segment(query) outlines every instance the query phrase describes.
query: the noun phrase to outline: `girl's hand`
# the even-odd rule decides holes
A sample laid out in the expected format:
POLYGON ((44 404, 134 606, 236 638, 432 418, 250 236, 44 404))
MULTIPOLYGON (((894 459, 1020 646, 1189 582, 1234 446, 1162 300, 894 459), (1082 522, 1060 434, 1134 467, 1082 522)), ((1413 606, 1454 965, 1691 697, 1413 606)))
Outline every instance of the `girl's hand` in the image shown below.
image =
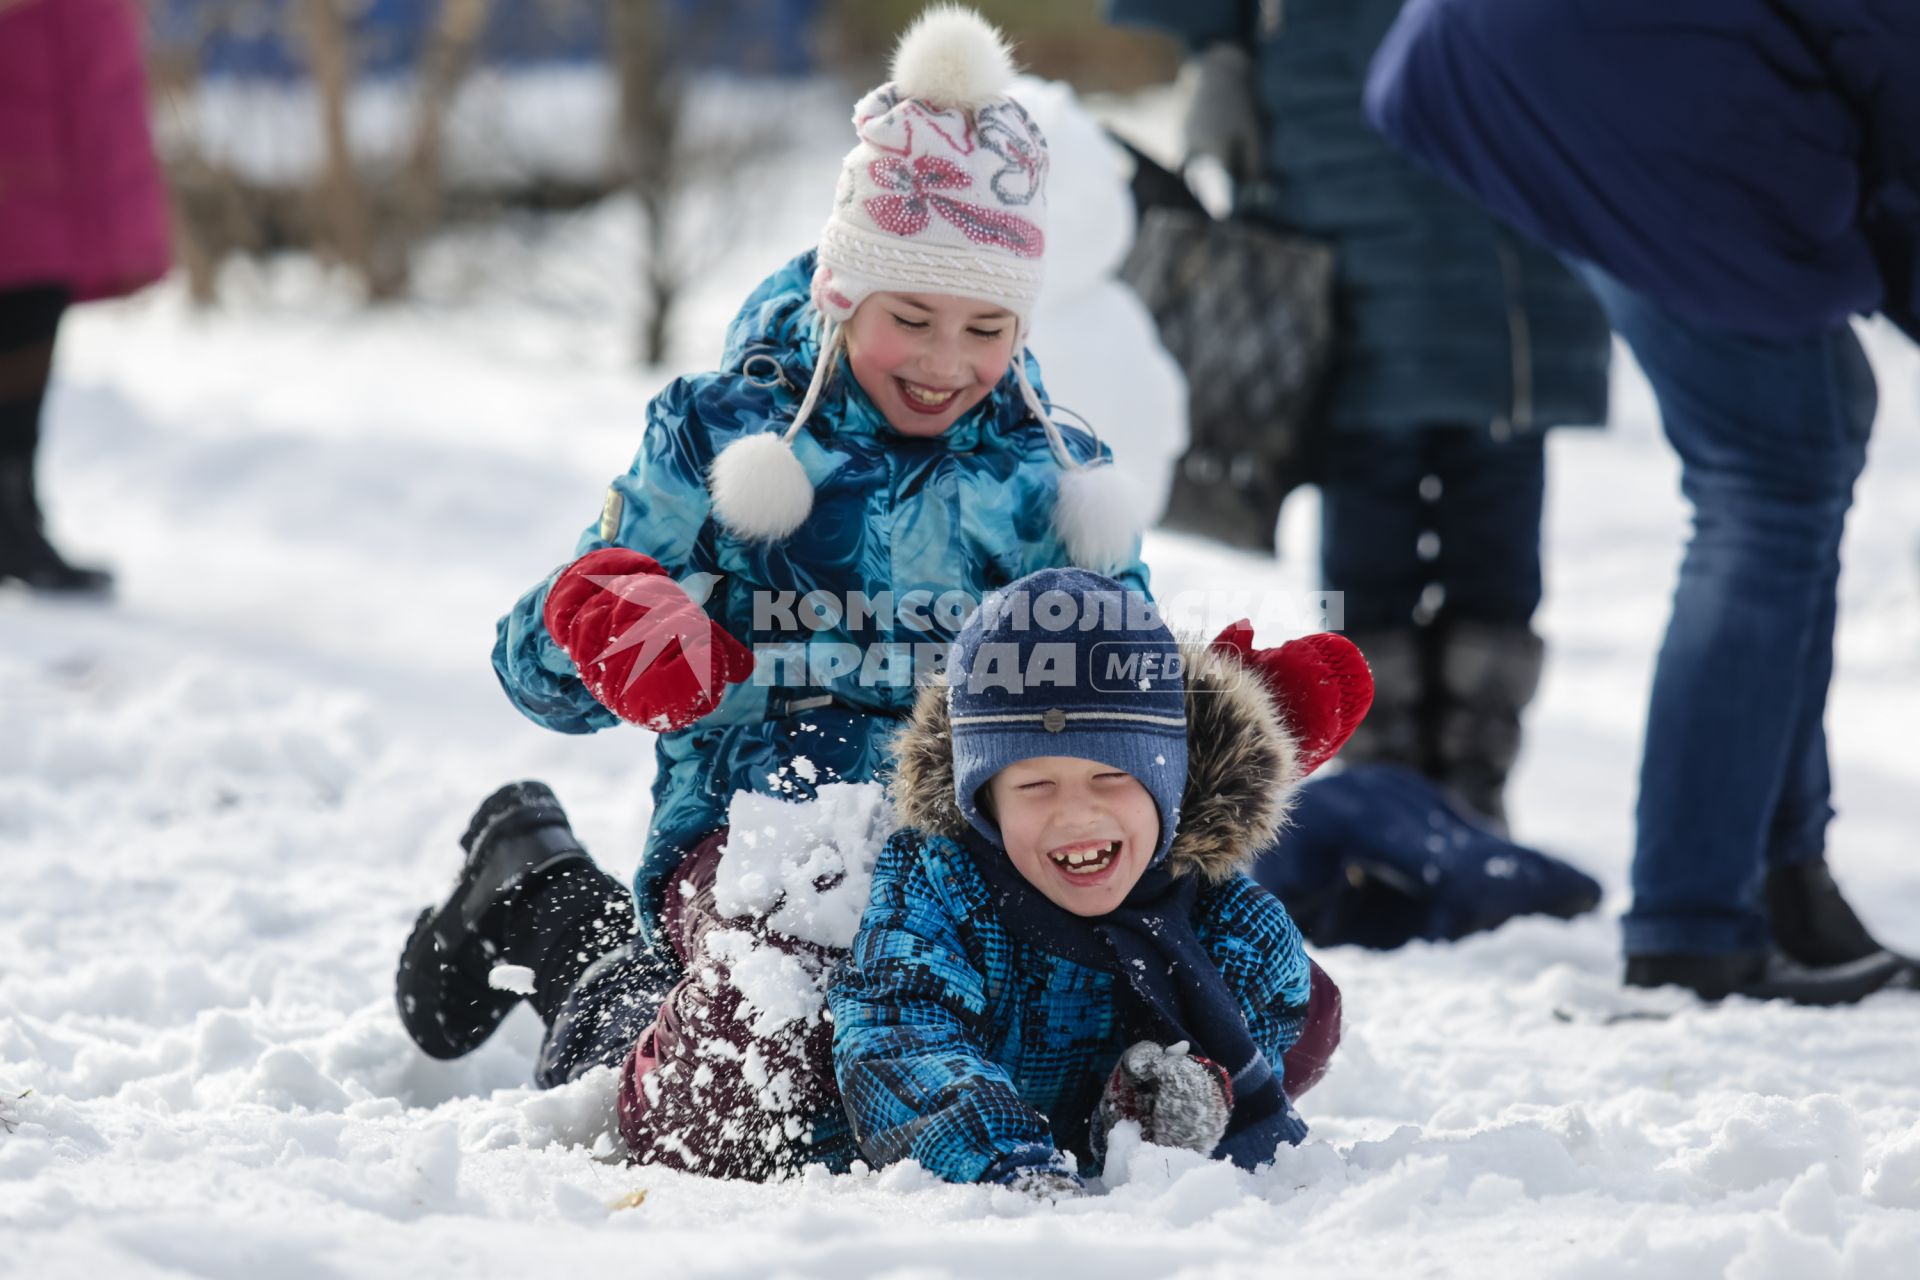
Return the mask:
POLYGON ((589 553, 562 572, 548 592, 542 619, 555 642, 570 656, 592 696, 623 719, 659 731, 684 728, 716 708, 728 685, 745 681, 754 671, 751 652, 707 615, 653 558, 624 548, 612 547, 589 553))
POLYGON ((1292 640, 1276 648, 1254 649, 1251 622, 1244 619, 1227 627, 1211 642, 1213 650, 1234 654, 1259 674, 1285 723, 1300 745, 1302 777, 1311 773, 1338 751, 1364 718, 1373 698, 1373 676, 1362 654, 1352 642, 1335 633, 1318 633, 1292 640))

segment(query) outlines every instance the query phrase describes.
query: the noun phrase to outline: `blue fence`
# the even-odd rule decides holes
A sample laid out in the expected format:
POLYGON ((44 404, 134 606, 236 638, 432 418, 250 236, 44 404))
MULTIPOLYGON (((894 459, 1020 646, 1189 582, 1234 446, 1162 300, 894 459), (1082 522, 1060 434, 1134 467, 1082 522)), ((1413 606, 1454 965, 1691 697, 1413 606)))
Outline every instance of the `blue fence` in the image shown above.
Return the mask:
MULTIPOLYGON (((793 76, 813 69, 808 35, 823 0, 655 0, 668 20, 684 66, 749 74, 793 76)), ((201 70, 208 75, 292 80, 307 74, 297 36, 298 0, 158 0, 151 12, 157 38, 166 46, 198 48, 201 70)), ((491 5, 482 44, 482 61, 493 66, 597 62, 607 56, 607 0, 501 0, 491 5)), ((417 64, 440 0, 364 0, 352 24, 359 67, 368 74, 399 74, 417 64)))

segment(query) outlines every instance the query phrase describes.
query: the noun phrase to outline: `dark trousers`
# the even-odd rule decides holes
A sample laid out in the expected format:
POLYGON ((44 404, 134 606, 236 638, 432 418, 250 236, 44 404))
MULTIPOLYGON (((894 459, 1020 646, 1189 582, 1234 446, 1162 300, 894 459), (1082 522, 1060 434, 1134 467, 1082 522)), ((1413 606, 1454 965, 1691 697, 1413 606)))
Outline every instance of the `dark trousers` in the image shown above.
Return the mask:
POLYGON ((747 916, 723 917, 716 905, 715 881, 726 834, 722 830, 691 849, 665 885, 660 948, 652 951, 632 935, 633 909, 625 889, 598 869, 570 868, 565 883, 544 883, 501 947, 502 958, 535 970, 535 1005, 549 1025, 535 1081, 552 1088, 600 1065, 623 1072, 618 1107, 621 1131, 635 1159, 710 1176, 765 1181, 817 1161, 843 1170, 855 1155, 833 1077, 831 1023, 822 1016, 785 1022, 756 1014, 732 972, 740 948, 771 948, 809 973, 821 985, 838 952, 779 934, 764 922, 747 916), (708 940, 725 932, 717 950, 708 940))
POLYGON ((597 867, 573 865, 540 878, 509 910, 503 927, 493 938, 499 962, 525 966, 533 971, 532 1005, 548 1027, 535 1074, 541 1088, 556 1087, 597 1066, 617 1066, 651 1022, 678 967, 664 964, 635 940, 635 915, 630 889, 597 867))
POLYGON ((1832 812, 1824 716, 1831 675, 1842 534, 1877 406, 1874 374, 1848 326, 1791 342, 1752 339, 1685 319, 1591 268, 1588 281, 1644 370, 1656 394, 1666 435, 1682 461, 1681 487, 1695 515, 1653 680, 1640 778, 1632 906, 1623 923, 1628 954, 1727 952, 1763 948, 1771 935, 1759 895, 1767 867, 1820 857, 1832 812))
POLYGON ((42 407, 50 373, 53 344, 69 295, 63 286, 31 286, 0 291, 0 457, 29 457, 37 450, 42 407))
POLYGON ((1449 426, 1390 431, 1338 431, 1329 439, 1322 489, 1322 578, 1326 590, 1344 592, 1345 628, 1356 633, 1398 630, 1447 618, 1498 626, 1526 627, 1543 596, 1540 539, 1545 477, 1544 437, 1538 430, 1498 439, 1485 427, 1449 426))

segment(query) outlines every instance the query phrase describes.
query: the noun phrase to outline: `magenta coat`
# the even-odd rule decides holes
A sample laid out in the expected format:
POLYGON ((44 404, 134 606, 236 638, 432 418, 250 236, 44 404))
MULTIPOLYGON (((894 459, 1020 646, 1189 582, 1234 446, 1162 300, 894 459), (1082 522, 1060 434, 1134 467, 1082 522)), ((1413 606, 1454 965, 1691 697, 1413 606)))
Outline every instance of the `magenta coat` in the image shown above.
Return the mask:
POLYGON ((168 207, 149 131, 147 89, 140 44, 140 9, 130 0, 0 0, 0 290, 30 285, 66 285, 74 301, 123 295, 162 277, 169 264, 168 207))

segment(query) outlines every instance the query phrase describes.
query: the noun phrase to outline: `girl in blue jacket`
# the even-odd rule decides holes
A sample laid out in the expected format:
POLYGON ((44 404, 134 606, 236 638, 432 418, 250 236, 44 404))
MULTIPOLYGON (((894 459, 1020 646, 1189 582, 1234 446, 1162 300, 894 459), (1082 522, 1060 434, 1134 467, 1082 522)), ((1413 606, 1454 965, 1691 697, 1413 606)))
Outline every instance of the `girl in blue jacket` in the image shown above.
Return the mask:
POLYGON ((856 106, 856 131, 819 244, 766 279, 732 322, 721 369, 676 380, 654 399, 634 466, 612 484, 572 563, 526 594, 502 621, 492 661, 508 698, 538 724, 576 734, 634 722, 659 733, 653 823, 630 899, 581 850, 551 793, 535 782, 503 788, 474 815, 461 879, 448 903, 423 913, 402 959, 397 989, 404 1025, 429 1055, 454 1058, 481 1044, 526 989, 550 1028, 539 1075, 547 1084, 628 1056, 621 1125, 635 1156, 706 1173, 762 1178, 833 1154, 831 1083, 824 1038, 761 1039, 713 1057, 711 1023, 749 1034, 717 1012, 732 984, 725 963, 700 945, 730 798, 743 790, 806 800, 824 783, 871 781, 915 692, 979 597, 1037 568, 1078 563, 1145 590, 1135 503, 1121 497, 1106 451, 1092 437, 1055 427, 1024 344, 1044 262, 1047 149, 1039 129, 1006 90, 1013 70, 999 33, 966 10, 931 11, 903 38, 889 82, 856 106), (774 1119, 769 1125, 767 1079, 782 1081, 774 1119))

